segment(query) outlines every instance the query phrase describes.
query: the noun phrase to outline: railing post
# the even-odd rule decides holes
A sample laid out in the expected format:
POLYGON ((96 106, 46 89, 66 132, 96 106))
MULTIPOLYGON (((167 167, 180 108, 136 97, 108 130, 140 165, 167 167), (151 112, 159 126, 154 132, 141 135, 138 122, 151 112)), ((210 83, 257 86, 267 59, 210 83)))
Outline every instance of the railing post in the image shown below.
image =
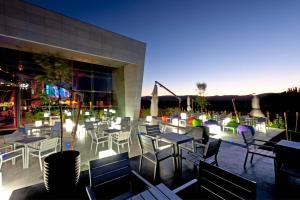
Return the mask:
POLYGON ((285 111, 284 114, 285 123, 286 135, 286 139, 289 140, 288 133, 287 120, 287 115, 285 111))

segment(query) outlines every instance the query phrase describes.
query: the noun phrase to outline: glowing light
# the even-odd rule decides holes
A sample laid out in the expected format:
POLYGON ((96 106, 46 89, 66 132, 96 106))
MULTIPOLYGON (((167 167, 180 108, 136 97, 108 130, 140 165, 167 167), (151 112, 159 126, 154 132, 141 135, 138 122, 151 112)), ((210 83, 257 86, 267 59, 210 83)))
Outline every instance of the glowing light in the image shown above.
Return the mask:
POLYGON ((50 117, 50 113, 49 112, 45 112, 44 115, 45 119, 46 118, 50 117))
POLYGON ((206 126, 209 128, 209 133, 220 134, 221 132, 221 127, 218 125, 213 124, 211 125, 206 126))
POLYGON ((37 120, 36 122, 35 120, 35 127, 38 127, 42 126, 42 121, 41 120, 37 120))
POLYGON ((118 154, 113 150, 109 149, 110 150, 100 151, 99 153, 98 159, 99 157, 99 159, 111 156, 118 154))
POLYGON ((153 122, 152 121, 152 116, 146 116, 146 117, 145 121, 149 123, 153 122))
POLYGON ((72 132, 73 127, 74 125, 72 120, 70 119, 66 119, 65 122, 66 132, 72 132))
POLYGON ((185 113, 181 113, 180 115, 181 119, 182 119, 186 120, 187 118, 187 114, 185 113))

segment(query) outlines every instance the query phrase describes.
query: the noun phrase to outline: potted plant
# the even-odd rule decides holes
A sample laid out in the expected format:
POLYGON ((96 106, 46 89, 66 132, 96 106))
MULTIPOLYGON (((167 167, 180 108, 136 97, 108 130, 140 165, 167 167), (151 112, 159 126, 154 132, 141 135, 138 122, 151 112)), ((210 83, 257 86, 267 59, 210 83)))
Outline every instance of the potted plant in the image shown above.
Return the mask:
POLYGON ((72 80, 72 69, 70 65, 66 60, 62 59, 60 55, 56 54, 55 55, 47 53, 48 54, 35 55, 34 58, 35 62, 44 70, 44 74, 38 75, 34 78, 39 82, 43 84, 48 84, 57 89, 58 93, 56 97, 56 91, 53 97, 47 97, 55 100, 59 108, 59 114, 61 126, 60 141, 61 151, 50 155, 45 158, 44 163, 44 180, 46 189, 50 192, 59 194, 63 191, 71 191, 75 189, 79 180, 80 170, 80 153, 74 150, 74 145, 76 141, 76 131, 80 115, 81 103, 79 103, 78 109, 78 113, 76 121, 75 126, 72 132, 72 139, 71 146, 70 150, 63 150, 63 123, 62 102, 61 89, 67 89, 71 92, 72 80))

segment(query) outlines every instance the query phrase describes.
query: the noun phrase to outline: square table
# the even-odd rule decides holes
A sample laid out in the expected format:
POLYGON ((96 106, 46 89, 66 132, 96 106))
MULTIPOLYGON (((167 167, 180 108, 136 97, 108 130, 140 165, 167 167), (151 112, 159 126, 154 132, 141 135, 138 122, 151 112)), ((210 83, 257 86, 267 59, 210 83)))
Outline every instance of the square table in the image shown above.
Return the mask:
POLYGON ((109 139, 108 148, 111 149, 112 149, 112 134, 117 133, 122 131, 118 129, 107 129, 105 130, 104 131, 104 132, 109 134, 109 139))
POLYGON ((275 156, 275 163, 274 161, 275 167, 275 176, 276 174, 275 180, 278 181, 278 176, 281 171, 283 166, 283 171, 285 171, 291 175, 295 176, 299 178, 300 178, 300 168, 299 170, 300 164, 298 158, 300 154, 300 142, 289 141, 285 140, 282 140, 277 143, 276 143, 274 148, 275 156))
POLYGON ((179 144, 185 143, 188 142, 193 141, 193 136, 181 134, 171 132, 169 133, 165 133, 158 136, 159 139, 169 143, 172 143, 173 145, 174 154, 175 156, 175 169, 177 170, 180 169, 176 167, 177 166, 179 166, 179 144))
POLYGON ((28 168, 29 164, 29 155, 27 153, 28 145, 38 142, 40 142, 46 139, 45 137, 24 137, 23 139, 17 140, 14 142, 15 147, 16 145, 20 145, 24 146, 25 152, 24 157, 25 163, 25 167, 23 168, 28 168))

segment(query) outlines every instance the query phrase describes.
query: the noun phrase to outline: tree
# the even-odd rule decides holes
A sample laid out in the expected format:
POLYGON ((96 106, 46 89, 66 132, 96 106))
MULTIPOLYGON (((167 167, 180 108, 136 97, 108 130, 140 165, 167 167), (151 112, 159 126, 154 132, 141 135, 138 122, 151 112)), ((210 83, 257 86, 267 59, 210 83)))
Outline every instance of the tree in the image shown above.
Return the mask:
POLYGON ((43 71, 43 74, 34 76, 36 77, 34 78, 39 82, 43 84, 50 84, 57 87, 58 91, 58 97, 56 100, 59 107, 60 120, 61 124, 61 153, 63 150, 63 121, 62 110, 61 101, 62 97, 61 96, 60 91, 62 88, 67 89, 71 89, 72 83, 72 69, 70 63, 63 59, 61 57, 59 54, 53 54, 47 53, 45 54, 38 54, 34 55, 34 59, 37 64, 42 67, 43 71))
POLYGON ((204 83, 199 82, 197 83, 196 84, 196 88, 197 86, 199 96, 197 97, 195 103, 196 101, 197 108, 199 105, 201 113, 202 113, 204 109, 205 110, 208 105, 208 102, 205 97, 204 94, 206 90, 207 86, 207 84, 203 82, 204 83))

